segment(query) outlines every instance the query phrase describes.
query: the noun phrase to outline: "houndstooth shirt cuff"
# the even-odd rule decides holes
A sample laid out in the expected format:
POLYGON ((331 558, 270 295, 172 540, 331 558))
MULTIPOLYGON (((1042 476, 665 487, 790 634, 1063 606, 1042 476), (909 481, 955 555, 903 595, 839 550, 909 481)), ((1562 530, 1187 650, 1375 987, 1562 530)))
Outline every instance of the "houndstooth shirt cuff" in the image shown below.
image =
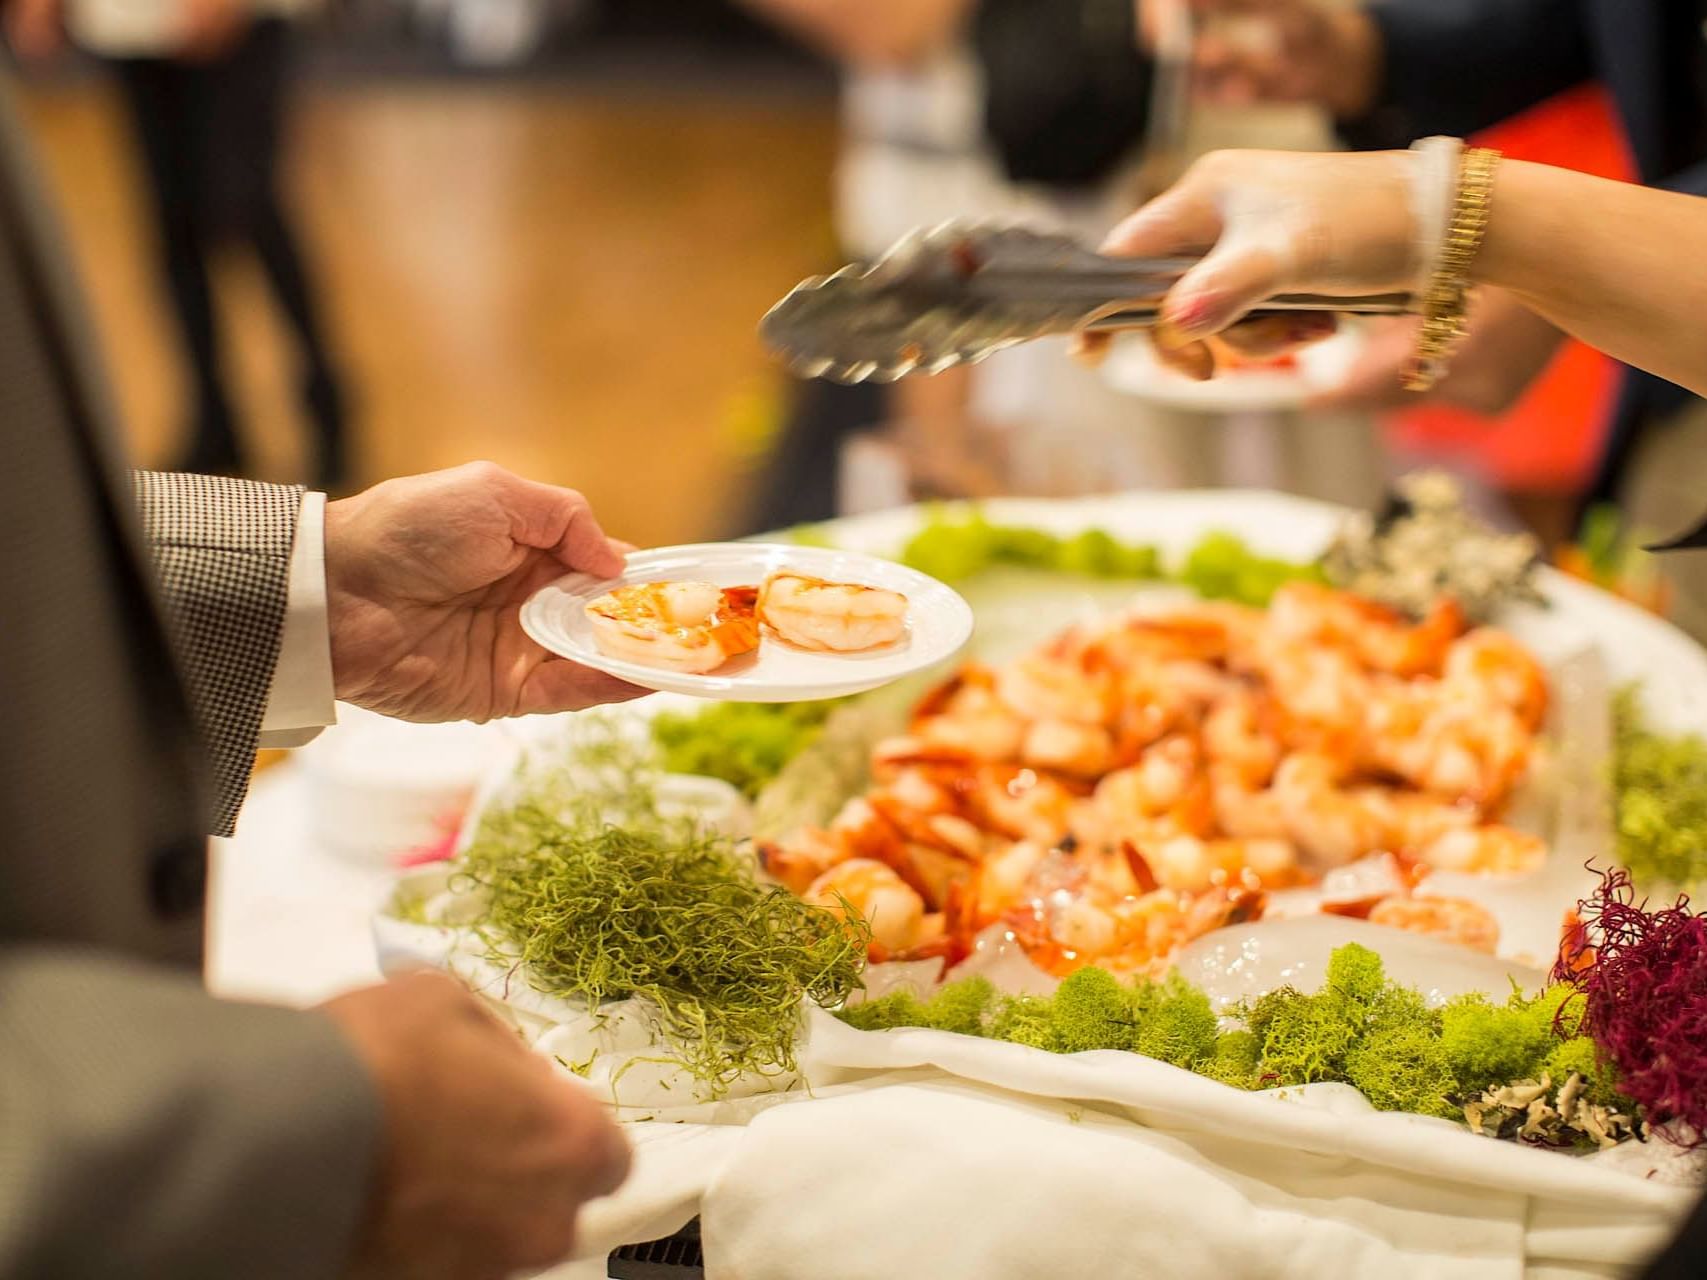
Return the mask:
POLYGON ((302 500, 290 562, 286 611, 280 647, 261 728, 260 745, 264 748, 290 748, 305 745, 336 720, 334 685, 329 645, 329 622, 325 575, 324 546, 326 495, 309 491, 302 500))
POLYGON ((134 485, 143 531, 157 569, 166 619, 193 712, 205 744, 218 794, 211 831, 230 835, 247 789, 284 630, 292 553, 304 489, 220 477, 136 471, 134 485))

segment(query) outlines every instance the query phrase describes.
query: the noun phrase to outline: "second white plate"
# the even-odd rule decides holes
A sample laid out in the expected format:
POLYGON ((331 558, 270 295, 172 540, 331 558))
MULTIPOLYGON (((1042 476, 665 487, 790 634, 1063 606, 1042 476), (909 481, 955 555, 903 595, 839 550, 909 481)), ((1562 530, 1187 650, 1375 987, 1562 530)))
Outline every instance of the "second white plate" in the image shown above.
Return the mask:
POLYGON ((1167 407, 1213 413, 1276 412, 1300 407, 1313 395, 1330 390, 1344 379, 1367 342, 1366 334, 1354 325, 1347 325, 1333 336, 1299 350, 1292 368, 1255 367, 1230 371, 1205 382, 1196 381, 1161 363, 1147 339, 1132 335, 1116 343, 1102 369, 1108 385, 1144 400, 1167 407))
POLYGON ((570 575, 536 592, 523 606, 519 621, 529 636, 551 652, 646 688, 726 701, 789 702, 850 695, 873 689, 952 659, 967 643, 973 630, 973 613, 960 595, 941 582, 891 561, 859 553, 778 544, 714 543, 654 549, 631 554, 621 577, 603 580, 584 574, 570 575), (597 648, 584 608, 588 602, 618 587, 653 581, 704 581, 723 587, 759 584, 770 572, 786 568, 831 580, 885 588, 908 597, 908 632, 894 644, 863 653, 831 654, 802 650, 765 634, 755 654, 737 658, 715 672, 701 675, 674 672, 607 656, 597 648))

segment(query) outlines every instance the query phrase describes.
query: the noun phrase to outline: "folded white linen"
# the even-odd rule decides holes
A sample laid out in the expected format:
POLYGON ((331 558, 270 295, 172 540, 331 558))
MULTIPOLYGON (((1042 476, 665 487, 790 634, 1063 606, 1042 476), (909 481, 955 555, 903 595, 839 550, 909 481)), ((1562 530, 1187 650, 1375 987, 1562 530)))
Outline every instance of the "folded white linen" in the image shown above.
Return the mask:
POLYGON ((540 1052, 574 1068, 619 1106, 638 1152, 634 1175, 618 1194, 587 1209, 578 1254, 588 1258, 626 1242, 666 1235, 700 1213, 714 1278, 922 1276, 948 1280, 1054 1275, 1283 1278, 1596 1277, 1625 1274, 1661 1245, 1694 1199, 1701 1161, 1679 1161, 1660 1143, 1583 1158, 1483 1139, 1448 1121, 1374 1111, 1360 1093, 1339 1084, 1247 1094, 1148 1058, 1112 1051, 1067 1056, 926 1030, 858 1033, 822 1011, 810 1011, 798 1078, 742 1081, 722 1100, 706 1101, 682 1073, 640 1060, 656 1055, 634 1010, 612 1005, 598 1015, 537 993, 480 957, 463 933, 384 920, 376 926, 386 970, 423 963, 454 969, 495 1002, 540 1052))

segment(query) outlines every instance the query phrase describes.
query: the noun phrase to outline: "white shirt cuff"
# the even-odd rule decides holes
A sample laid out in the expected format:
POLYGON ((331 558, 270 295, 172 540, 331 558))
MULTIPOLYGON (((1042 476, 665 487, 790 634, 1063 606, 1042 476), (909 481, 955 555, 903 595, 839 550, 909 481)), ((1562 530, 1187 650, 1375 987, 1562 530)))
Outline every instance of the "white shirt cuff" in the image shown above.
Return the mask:
POLYGON ((305 494, 299 516, 290 565, 287 606, 279 654, 262 723, 260 745, 265 748, 285 748, 303 745, 336 720, 324 564, 325 494, 315 492, 305 494))

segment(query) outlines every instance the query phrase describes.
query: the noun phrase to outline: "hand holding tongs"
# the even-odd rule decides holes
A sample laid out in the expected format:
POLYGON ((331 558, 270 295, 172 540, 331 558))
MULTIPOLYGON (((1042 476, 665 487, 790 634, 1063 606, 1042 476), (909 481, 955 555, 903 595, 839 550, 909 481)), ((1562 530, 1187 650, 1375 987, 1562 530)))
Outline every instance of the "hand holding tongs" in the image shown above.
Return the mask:
MULTIPOLYGON (((1194 263, 1189 259, 1114 259, 1088 251, 1068 236, 1020 227, 956 221, 910 235, 871 266, 850 265, 830 276, 806 279, 767 313, 760 325, 761 338, 798 374, 850 383, 894 380, 916 371, 937 372, 963 362, 975 362, 1000 349, 1045 336, 1154 326, 1164 294, 1194 263)), ((1408 293, 1347 297, 1287 293, 1268 300, 1253 315, 1302 310, 1395 315, 1413 309, 1408 293)))

